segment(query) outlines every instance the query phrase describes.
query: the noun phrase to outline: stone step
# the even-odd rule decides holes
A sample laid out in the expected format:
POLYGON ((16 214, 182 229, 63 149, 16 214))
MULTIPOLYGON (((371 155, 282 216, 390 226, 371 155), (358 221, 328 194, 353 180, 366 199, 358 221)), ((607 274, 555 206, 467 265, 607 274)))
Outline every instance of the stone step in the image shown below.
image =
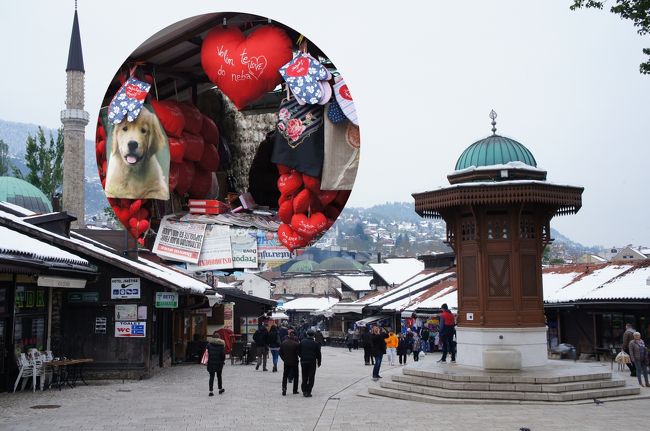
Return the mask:
POLYGON ((610 379, 548 384, 528 383, 498 383, 476 382, 472 381, 468 382, 462 382, 436 379, 404 374, 406 375, 395 375, 391 376, 392 381, 400 383, 413 384, 451 390, 478 391, 505 391, 528 392, 553 392, 553 393, 595 389, 622 387, 626 384, 624 380, 612 380, 610 379))
POLYGON ((416 367, 407 367, 403 368, 403 374, 408 375, 457 382, 494 383, 527 384, 552 384, 611 379, 613 373, 609 372, 598 372, 580 373, 572 376, 568 369, 566 375, 559 375, 549 376, 525 374, 518 375, 512 372, 505 373, 493 372, 484 372, 480 374, 471 374, 453 373, 455 365, 448 365, 449 371, 444 370, 440 371, 432 371, 416 367))
POLYGON ((416 384, 382 381, 379 387, 386 389, 450 399, 472 399, 486 401, 498 400, 521 401, 542 401, 561 402, 623 396, 632 395, 637 395, 641 392, 639 387, 621 387, 590 389, 570 391, 566 392, 532 392, 477 390, 461 390, 447 389, 416 384))

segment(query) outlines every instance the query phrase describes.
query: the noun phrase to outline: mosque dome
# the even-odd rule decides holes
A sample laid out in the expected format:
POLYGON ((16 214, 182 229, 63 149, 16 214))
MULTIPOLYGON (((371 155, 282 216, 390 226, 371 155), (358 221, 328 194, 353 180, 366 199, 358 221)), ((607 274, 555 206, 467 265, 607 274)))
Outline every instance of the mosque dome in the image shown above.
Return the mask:
POLYGON ((309 273, 318 270, 320 267, 318 263, 312 260, 304 259, 306 260, 299 260, 294 263, 290 265, 286 272, 299 273, 309 273))
POLYGON ((36 213, 48 213, 53 211, 51 202, 41 190, 26 181, 16 178, 4 176, 0 178, 0 201, 5 201, 20 206, 36 213))
POLYGON ((501 136, 496 134, 475 142, 465 149, 456 163, 455 169, 456 171, 468 168, 472 166, 479 167, 498 165, 505 165, 511 162, 520 162, 532 167, 537 167, 536 161, 532 153, 522 144, 513 139, 501 136))
POLYGON ((362 264, 352 259, 348 259, 340 257, 333 257, 323 260, 320 264, 320 270, 339 271, 348 271, 361 270, 363 266, 362 264))

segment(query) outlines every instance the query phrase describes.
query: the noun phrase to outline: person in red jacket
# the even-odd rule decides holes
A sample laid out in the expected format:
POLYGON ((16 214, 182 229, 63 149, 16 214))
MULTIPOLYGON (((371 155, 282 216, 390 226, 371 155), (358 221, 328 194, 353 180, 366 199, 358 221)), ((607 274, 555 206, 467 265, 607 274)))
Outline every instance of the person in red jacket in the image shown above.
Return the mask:
POLYGON ((442 363, 446 363, 446 357, 449 352, 451 355, 451 363, 456 363, 456 350, 453 344, 453 339, 455 335, 455 319, 453 315, 449 310, 446 303, 441 306, 442 311, 440 315, 440 335, 443 347, 441 359, 437 362, 442 363))

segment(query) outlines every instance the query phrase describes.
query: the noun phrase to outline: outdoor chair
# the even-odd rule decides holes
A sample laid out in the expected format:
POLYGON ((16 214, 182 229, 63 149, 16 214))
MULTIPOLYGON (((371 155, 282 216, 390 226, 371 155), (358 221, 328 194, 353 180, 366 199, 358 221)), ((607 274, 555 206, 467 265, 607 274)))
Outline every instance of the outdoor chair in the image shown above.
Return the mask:
POLYGON ((243 365, 244 361, 244 343, 240 341, 237 341, 233 343, 232 348, 230 352, 231 365, 234 365, 235 361, 235 358, 238 358, 241 362, 243 365))
POLYGON ((16 361, 18 366, 19 372, 14 385, 14 393, 17 388, 20 381, 22 380, 21 390, 24 390, 26 388, 26 384, 29 379, 32 379, 32 388, 34 393, 37 383, 37 377, 40 377, 42 368, 40 367, 36 367, 34 363, 28 359, 26 354, 22 353, 16 357, 16 361))

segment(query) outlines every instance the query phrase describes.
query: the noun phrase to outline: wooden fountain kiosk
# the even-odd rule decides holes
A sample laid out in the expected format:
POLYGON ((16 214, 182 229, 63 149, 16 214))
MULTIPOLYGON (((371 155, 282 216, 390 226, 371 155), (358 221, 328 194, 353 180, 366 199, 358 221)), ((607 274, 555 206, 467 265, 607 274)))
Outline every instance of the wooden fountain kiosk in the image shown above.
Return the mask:
POLYGON ((538 168, 532 153, 519 142, 496 134, 496 113, 492 110, 492 135, 469 146, 461 155, 456 164, 454 172, 448 175, 450 186, 436 190, 413 194, 416 212, 424 218, 443 218, 447 227, 446 241, 456 252, 458 281, 457 364, 487 369, 512 370, 544 365, 547 360, 547 344, 542 285, 541 259, 544 247, 551 242, 550 221, 554 216, 577 213, 581 206, 582 187, 546 183, 546 171, 538 168))

